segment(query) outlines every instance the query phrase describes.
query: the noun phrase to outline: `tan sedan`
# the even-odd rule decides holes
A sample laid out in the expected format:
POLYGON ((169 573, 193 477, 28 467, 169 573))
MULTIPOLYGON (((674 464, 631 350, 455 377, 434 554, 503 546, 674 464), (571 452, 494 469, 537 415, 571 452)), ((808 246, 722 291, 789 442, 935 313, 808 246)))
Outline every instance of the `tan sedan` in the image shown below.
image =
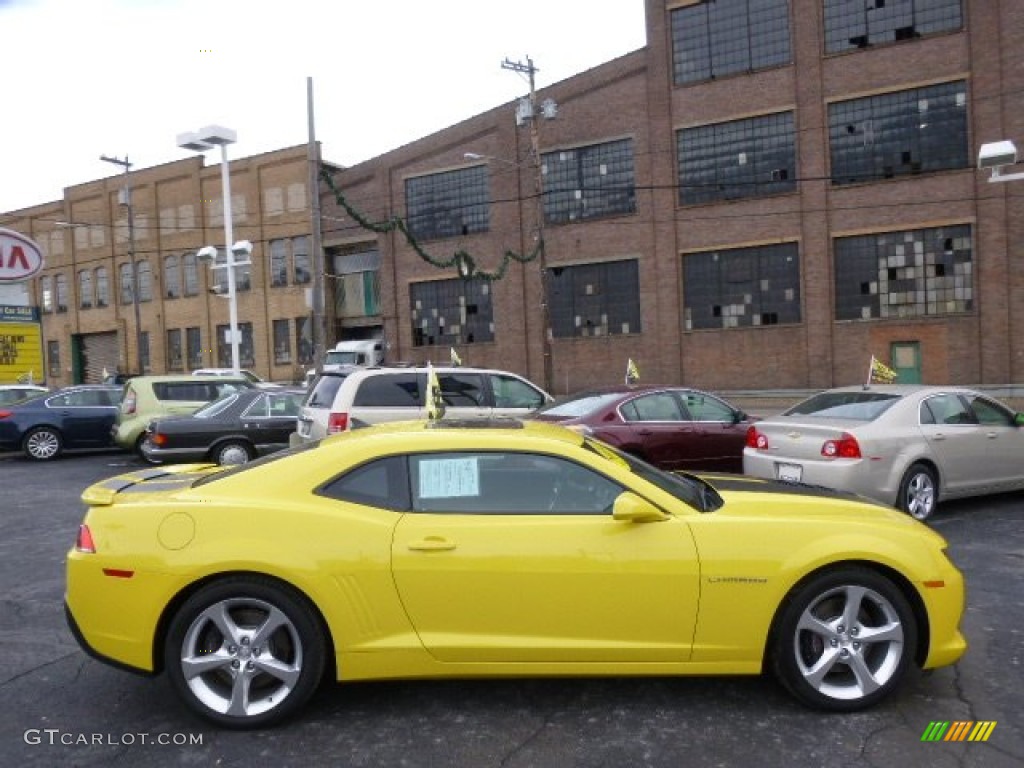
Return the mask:
POLYGON ((938 501, 1015 490, 1024 489, 1024 415, 988 396, 966 388, 908 385, 874 385, 839 388, 818 393, 777 416, 756 423, 748 429, 743 458, 743 473, 752 476, 847 490, 898 508, 923 521, 933 513, 938 501))

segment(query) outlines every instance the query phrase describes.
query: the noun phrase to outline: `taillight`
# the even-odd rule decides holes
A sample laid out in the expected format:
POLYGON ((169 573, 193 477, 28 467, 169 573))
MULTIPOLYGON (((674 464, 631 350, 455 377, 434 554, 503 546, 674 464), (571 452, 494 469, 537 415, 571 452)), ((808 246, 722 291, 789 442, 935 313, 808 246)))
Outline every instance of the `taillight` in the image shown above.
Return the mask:
POLYGON ((129 390, 124 397, 122 405, 122 413, 126 415, 133 415, 136 410, 136 403, 137 399, 134 390, 129 390))
POLYGON ((12 414, 12 412, 8 410, 0 410, 0 419, 4 419, 10 417, 12 414))
POLYGON ((159 447, 166 445, 167 441, 167 435, 160 433, 153 433, 149 439, 152 444, 159 447))
POLYGON ((327 428, 328 435, 329 434, 346 431, 348 423, 348 416, 347 412, 332 412, 329 416, 327 428))
POLYGON ((838 439, 825 441, 821 449, 821 455, 827 458, 845 458, 858 459, 862 457, 859 445, 855 437, 848 433, 842 433, 838 439))
POLYGON ((759 432, 755 426, 749 426, 746 435, 745 446, 758 450, 768 450, 769 445, 767 436, 759 432))
POLYGON ((77 535, 75 547, 79 552, 88 553, 92 554, 96 552, 95 545, 90 531, 87 525, 81 524, 77 535))

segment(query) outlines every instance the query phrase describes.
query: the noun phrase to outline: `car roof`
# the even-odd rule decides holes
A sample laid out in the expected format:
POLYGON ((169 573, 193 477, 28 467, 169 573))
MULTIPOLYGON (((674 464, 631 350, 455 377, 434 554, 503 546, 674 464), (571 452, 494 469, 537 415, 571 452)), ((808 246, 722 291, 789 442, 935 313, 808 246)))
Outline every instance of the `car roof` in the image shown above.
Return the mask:
POLYGON ((362 439, 371 436, 389 439, 428 434, 434 434, 441 438, 490 434, 503 431, 513 432, 521 436, 546 439, 565 444, 579 445, 583 439, 579 433, 556 424, 507 417, 468 419, 411 420, 382 423, 329 436, 326 440, 362 439))
POLYGON ((851 385, 827 389, 815 394, 853 392, 868 392, 906 396, 918 393, 971 392, 976 391, 971 388, 957 385, 894 384, 872 384, 870 385, 851 385))
POLYGON ((181 382, 194 383, 198 381, 211 381, 215 382, 234 381, 238 381, 250 383, 246 377, 242 376, 234 376, 230 377, 214 375, 209 375, 197 376, 189 374, 166 374, 162 375, 157 375, 137 376, 124 383, 128 384, 143 383, 181 382))

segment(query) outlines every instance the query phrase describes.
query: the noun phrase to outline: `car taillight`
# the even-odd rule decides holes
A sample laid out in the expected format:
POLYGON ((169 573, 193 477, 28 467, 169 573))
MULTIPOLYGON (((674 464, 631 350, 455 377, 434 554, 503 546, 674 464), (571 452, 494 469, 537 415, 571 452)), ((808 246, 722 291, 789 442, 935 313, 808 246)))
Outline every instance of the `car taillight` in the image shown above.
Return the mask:
POLYGON ((167 435, 160 433, 153 433, 150 437, 150 442, 154 445, 159 447, 164 446, 167 442, 167 435))
POLYGON ((9 418, 12 414, 12 412, 8 410, 0 410, 0 419, 9 418))
POLYGON ((80 552, 93 554, 97 551, 90 531, 87 525, 81 523, 76 540, 75 548, 80 552))
POLYGON ((131 390, 124 397, 122 405, 122 413, 126 415, 133 415, 136 410, 136 394, 131 390))
POLYGON ((332 412, 329 416, 327 428, 328 435, 329 434, 346 431, 348 423, 348 416, 347 412, 332 412))
POLYGON ((848 433, 842 433, 838 439, 825 441, 821 449, 821 455, 827 458, 861 458, 862 456, 859 445, 855 437, 848 433))
POLYGON ((769 446, 767 435, 759 432, 755 426, 749 426, 746 435, 745 446, 758 450, 767 450, 769 446))

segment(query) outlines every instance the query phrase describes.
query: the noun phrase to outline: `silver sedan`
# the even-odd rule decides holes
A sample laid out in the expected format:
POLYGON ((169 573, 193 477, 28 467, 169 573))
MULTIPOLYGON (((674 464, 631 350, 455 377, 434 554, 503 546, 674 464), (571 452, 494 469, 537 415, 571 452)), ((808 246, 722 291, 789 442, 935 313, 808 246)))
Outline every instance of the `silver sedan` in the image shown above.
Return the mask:
POLYGON ((743 472, 752 476, 847 490, 898 508, 921 520, 929 518, 939 500, 1024 489, 1024 415, 985 395, 966 388, 907 385, 876 385, 838 388, 819 393, 778 415, 750 426, 743 455, 743 472))

